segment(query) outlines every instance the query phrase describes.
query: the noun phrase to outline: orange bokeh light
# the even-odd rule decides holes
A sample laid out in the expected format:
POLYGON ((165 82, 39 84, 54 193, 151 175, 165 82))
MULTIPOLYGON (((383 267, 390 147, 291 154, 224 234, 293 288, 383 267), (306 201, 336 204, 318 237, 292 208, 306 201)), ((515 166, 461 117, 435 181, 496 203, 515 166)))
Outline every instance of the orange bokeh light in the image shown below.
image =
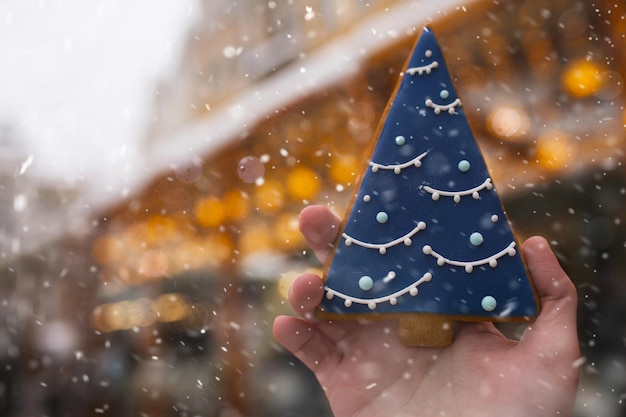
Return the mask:
POLYGON ((291 197, 295 200, 311 200, 317 195, 321 188, 321 183, 319 178, 313 170, 304 166, 299 166, 292 169, 287 178, 288 191, 291 197))
POLYGON ((573 62, 566 67, 562 77, 562 84, 565 91, 570 95, 574 97, 581 98, 592 96, 601 88, 602 82, 600 74, 603 70, 601 66, 593 62, 584 60, 579 60, 573 62))

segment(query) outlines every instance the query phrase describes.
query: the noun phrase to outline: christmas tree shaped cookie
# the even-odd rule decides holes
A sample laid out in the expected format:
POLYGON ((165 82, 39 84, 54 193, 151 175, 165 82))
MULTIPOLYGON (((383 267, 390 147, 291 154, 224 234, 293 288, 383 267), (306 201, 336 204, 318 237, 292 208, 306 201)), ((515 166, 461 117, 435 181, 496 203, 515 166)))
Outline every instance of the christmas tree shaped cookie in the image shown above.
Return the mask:
POLYGON ((401 340, 408 345, 425 346, 443 346, 452 342, 454 321, 521 321, 534 319, 538 311, 537 300, 510 226, 480 151, 476 143, 434 34, 425 28, 404 70, 376 134, 377 141, 339 236, 332 259, 325 273, 325 296, 318 309, 318 316, 329 319, 353 319, 398 320, 401 340))

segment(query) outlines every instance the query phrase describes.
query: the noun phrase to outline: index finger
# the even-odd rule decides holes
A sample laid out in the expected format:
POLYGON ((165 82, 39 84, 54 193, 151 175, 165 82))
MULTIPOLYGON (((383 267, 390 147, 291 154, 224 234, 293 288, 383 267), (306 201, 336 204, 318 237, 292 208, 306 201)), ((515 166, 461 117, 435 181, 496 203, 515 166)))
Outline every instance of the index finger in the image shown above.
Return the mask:
POLYGON ((319 205, 305 207, 300 214, 299 221, 299 227, 308 244, 322 263, 326 262, 339 232, 340 220, 328 207, 319 205))

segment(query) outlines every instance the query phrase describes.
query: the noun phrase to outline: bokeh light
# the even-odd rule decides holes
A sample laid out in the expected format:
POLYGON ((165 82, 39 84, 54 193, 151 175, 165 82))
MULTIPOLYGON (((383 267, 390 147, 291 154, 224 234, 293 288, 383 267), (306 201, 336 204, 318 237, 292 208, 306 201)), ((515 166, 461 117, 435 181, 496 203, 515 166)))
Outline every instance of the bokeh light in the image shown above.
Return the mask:
POLYGON ((297 247, 302 245, 304 241, 302 235, 299 230, 299 219, 297 214, 291 213, 283 213, 277 217, 274 226, 274 234, 277 245, 283 249, 288 249, 297 247))
POLYGON ((274 241, 267 223, 259 220, 253 220, 246 223, 242 230, 239 247, 242 254, 246 255, 258 252, 271 250, 274 246, 274 241))
POLYGON ((604 71, 599 75, 601 84, 599 89, 596 94, 596 97, 602 100, 611 100, 617 98, 621 94, 623 90, 624 82, 623 78, 621 74, 615 71, 604 71))
POLYGON ((593 62, 585 60, 577 60, 568 65, 565 69, 562 76, 562 84, 565 91, 571 96, 579 98, 583 98, 591 96, 598 92, 602 84, 600 75, 604 68, 593 62))
POLYGON ((231 190, 226 192, 222 198, 222 202, 226 215, 230 220, 237 221, 243 220, 249 215, 250 209, 250 199, 248 195, 238 190, 231 190))
POLYGON ((527 130, 529 126, 529 118, 525 110, 521 108, 512 106, 504 105, 496 108, 491 112, 488 118, 488 125, 491 131, 501 138, 509 140, 518 140, 526 135, 527 130))
POLYGON ((138 272, 143 275, 149 278, 158 278, 167 274, 169 267, 169 257, 163 250, 157 249, 144 251, 140 258, 138 272))
POLYGON ((221 226, 226 218, 226 213, 222 203, 218 198, 210 196, 199 200, 195 205, 194 210, 195 218, 200 225, 208 228, 221 226))
POLYGON ((357 176, 361 168, 362 162, 353 154, 339 154, 335 153, 332 157, 332 162, 329 168, 329 176, 334 183, 345 185, 352 183, 357 176))
POLYGON ((197 182, 202 176, 203 171, 202 166, 202 160, 197 157, 193 157, 191 160, 177 165, 175 166, 174 171, 176 178, 180 181, 184 183, 191 184, 197 182))
POLYGON ((265 171, 264 165, 262 161, 258 158, 254 156, 247 156, 242 158, 239 162, 237 166, 237 172, 240 179, 247 183, 253 183, 257 182, 262 179, 265 171))
POLYGON ((568 166, 573 155, 573 151, 570 146, 568 137, 564 132, 557 130, 548 130, 543 132, 537 140, 536 151, 536 156, 538 164, 547 169, 552 170, 557 170, 562 169, 568 166))
POLYGON ((303 166, 297 166, 288 174, 287 181, 289 193, 294 200, 311 200, 317 195, 321 188, 321 181, 317 174, 310 168, 303 166))
POLYGON ((273 214, 279 211, 285 203, 285 192, 282 184, 276 180, 267 180, 256 188, 256 202, 258 210, 263 214, 273 214))
POLYGON ((181 320, 186 316, 190 307, 190 304, 187 297, 183 294, 177 293, 171 293, 167 294, 164 294, 158 297, 154 302, 154 306, 156 310, 159 320, 163 322, 173 322, 181 320))

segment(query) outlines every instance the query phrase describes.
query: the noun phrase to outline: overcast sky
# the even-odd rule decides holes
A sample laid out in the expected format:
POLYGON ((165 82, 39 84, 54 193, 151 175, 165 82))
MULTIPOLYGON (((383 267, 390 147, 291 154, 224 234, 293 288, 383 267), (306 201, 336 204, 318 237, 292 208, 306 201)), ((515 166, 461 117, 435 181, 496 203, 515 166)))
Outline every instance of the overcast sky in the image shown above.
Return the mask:
POLYGON ((171 73, 177 63, 188 26, 198 11, 195 0, 112 0, 92 1, 70 0, 1 0, 0 8, 0 125, 15 124, 24 143, 24 153, 33 157, 27 172, 56 180, 87 182, 115 182, 115 177, 131 169, 135 159, 138 140, 143 140, 145 119, 149 112, 157 81, 171 73))

